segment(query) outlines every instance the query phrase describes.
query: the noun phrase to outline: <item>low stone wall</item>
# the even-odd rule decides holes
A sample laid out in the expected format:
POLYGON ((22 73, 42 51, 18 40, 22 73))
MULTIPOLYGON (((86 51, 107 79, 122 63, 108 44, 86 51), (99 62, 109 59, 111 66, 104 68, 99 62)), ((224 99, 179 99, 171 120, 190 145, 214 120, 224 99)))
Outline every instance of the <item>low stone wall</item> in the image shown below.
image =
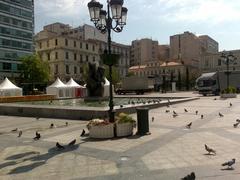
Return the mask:
POLYGON ((17 102, 32 101, 37 101, 52 100, 56 99, 56 96, 54 95, 30 95, 28 96, 12 96, 4 97, 0 97, 0 103, 8 103, 17 102))
MULTIPOLYGON (((61 119, 82 120, 89 120, 95 118, 101 118, 108 117, 108 108, 91 108, 93 107, 85 108, 68 107, 52 106, 31 105, 15 104, 0 104, 0 115, 20 116, 23 117, 32 117, 53 118, 61 119)), ((140 105, 132 106, 134 105, 126 105, 125 107, 121 108, 120 107, 116 107, 116 112, 117 114, 121 112, 130 113, 128 114, 136 113, 136 109, 139 107, 147 107, 150 109, 161 107, 165 106, 169 104, 166 100, 165 102, 140 105)), ((181 103, 183 102, 195 100, 200 98, 186 98, 182 99, 178 99, 171 100, 171 104, 181 103)))

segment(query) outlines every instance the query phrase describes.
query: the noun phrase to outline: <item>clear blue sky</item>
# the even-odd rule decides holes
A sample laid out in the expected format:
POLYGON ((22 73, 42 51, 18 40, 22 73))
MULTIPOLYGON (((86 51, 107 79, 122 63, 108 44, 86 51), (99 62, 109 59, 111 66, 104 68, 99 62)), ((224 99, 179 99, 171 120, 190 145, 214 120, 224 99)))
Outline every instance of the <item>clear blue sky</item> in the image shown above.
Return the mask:
MULTIPOLYGON (((169 36, 187 31, 193 32, 197 35, 201 35, 205 34, 210 36, 214 39, 219 42, 220 50, 227 50, 240 49, 240 43, 238 43, 240 36, 240 1, 236 0, 151 0, 125 0, 124 4, 129 10, 127 24, 123 32, 113 34, 113 40, 120 43, 130 44, 132 40, 144 38, 151 38, 159 41, 159 44, 169 44, 169 36)), ((58 22, 69 24, 75 27, 84 24, 84 23, 92 25, 89 19, 87 4, 90 0, 35 0, 35 31, 38 32, 43 28, 43 26, 51 23, 58 22)), ((107 0, 99 0, 105 6, 107 0)))

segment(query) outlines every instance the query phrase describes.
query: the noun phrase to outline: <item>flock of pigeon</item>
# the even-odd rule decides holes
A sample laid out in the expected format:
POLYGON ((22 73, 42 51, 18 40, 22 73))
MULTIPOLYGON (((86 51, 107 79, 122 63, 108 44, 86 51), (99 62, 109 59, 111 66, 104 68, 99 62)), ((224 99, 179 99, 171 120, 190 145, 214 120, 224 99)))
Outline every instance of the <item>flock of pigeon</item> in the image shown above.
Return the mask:
MULTIPOLYGON (((24 131, 17 129, 19 128, 14 128, 16 129, 11 130, 11 132, 18 132, 18 136, 16 136, 20 138, 22 136, 23 132, 24 131)), ((56 142, 56 147, 58 150, 62 150, 65 149, 66 146, 61 145, 59 142, 56 142)), ((41 138, 41 134, 37 131, 35 133, 35 137, 32 139, 35 141, 39 140, 41 138)), ((69 147, 75 145, 76 141, 76 139, 72 140, 69 144, 68 142, 67 147, 69 147)), ((51 129, 56 128, 56 124, 55 126, 52 122, 49 127, 51 129)), ((81 135, 80 135, 81 137, 85 135, 86 133, 86 132, 83 128, 81 135)), ((67 121, 65 124, 66 128, 69 124, 67 121)), ((36 117, 37 120, 39 120, 39 117, 36 117)))
MULTIPOLYGON (((227 166, 227 169, 233 169, 233 167, 232 167, 235 163, 235 159, 233 159, 231 160, 226 162, 221 165, 223 166, 227 166)), ((215 150, 211 148, 206 144, 204 146, 206 151, 208 152, 208 155, 216 155, 216 150, 215 150)), ((193 172, 190 174, 181 179, 184 180, 195 180, 195 173, 193 172)), ((173 109, 172 113, 172 117, 175 118, 179 116, 179 114, 175 111, 173 109)), ((237 119, 235 124, 232 125, 234 126, 232 127, 237 128, 240 123, 240 119, 237 119)), ((193 123, 192 121, 185 126, 185 128, 190 129, 193 123)), ((218 116, 221 118, 225 116, 220 112, 219 111, 218 116)), ((171 107, 169 106, 171 105, 169 99, 168 102, 167 108, 171 107)), ((169 113, 171 112, 168 108, 167 110, 166 108, 165 113, 169 113)), ((184 112, 186 113, 190 112, 185 108, 184 107, 184 112)), ((198 115, 199 113, 199 112, 197 109, 195 112, 195 115, 198 115)), ((229 106, 230 107, 234 106, 233 105, 230 101, 229 106)), ((201 119, 205 118, 204 117, 203 113, 202 115, 201 113, 201 119)), ((152 122, 154 122, 155 117, 152 117, 152 122)), ((216 99, 217 98, 213 99, 216 100, 216 99)))

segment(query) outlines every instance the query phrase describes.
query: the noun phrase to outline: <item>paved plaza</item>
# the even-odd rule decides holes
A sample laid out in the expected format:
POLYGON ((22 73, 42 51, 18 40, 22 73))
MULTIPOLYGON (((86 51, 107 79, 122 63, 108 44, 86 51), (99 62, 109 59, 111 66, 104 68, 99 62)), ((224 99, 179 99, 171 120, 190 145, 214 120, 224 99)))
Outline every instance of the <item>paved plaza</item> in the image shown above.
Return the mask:
MULTIPOLYGON (((139 180, 143 179, 170 180, 178 180, 194 171, 196 175, 196 179, 219 180, 240 180, 240 128, 233 128, 233 125, 240 116, 240 98, 232 99, 221 99, 210 96, 208 97, 202 97, 198 100, 173 105, 150 110, 149 115, 151 135, 145 136, 133 136, 125 138, 98 141, 84 137, 80 137, 83 128, 86 130, 87 121, 74 121, 53 119, 18 117, 0 116, 0 179, 7 180, 53 179, 72 180, 82 179, 117 180, 139 180), (77 139, 76 145, 70 148, 60 151, 55 148, 56 141, 67 145, 72 139, 77 139), (232 159, 236 157, 236 163, 233 170, 225 169, 220 165, 224 162, 232 159), (204 147, 204 143, 216 150, 216 155, 208 155, 204 147), (36 131, 39 131, 42 137, 38 142, 33 140, 36 131), (18 138, 18 132, 10 132, 16 128, 23 131, 22 137, 18 138), (173 110, 180 114, 174 119, 172 115, 173 110), (192 121, 191 130, 184 127, 192 121), (52 122, 57 127, 50 129, 49 127, 52 122), (219 117, 219 112, 223 113, 224 117, 219 117), (183 111, 185 107, 189 112, 183 111), (154 116, 154 122, 150 121, 154 116), (229 107, 230 102, 234 105, 229 107), (170 113, 164 112, 169 109, 170 113), (198 115, 194 112, 198 110, 198 115), (205 116, 201 120, 201 115, 205 116), (64 124, 68 122, 68 127, 64 124)), ((171 94, 177 96, 184 96, 187 94, 171 94)), ((199 96, 196 94, 189 94, 192 96, 199 96)), ((136 114, 131 115, 136 118, 136 114)))

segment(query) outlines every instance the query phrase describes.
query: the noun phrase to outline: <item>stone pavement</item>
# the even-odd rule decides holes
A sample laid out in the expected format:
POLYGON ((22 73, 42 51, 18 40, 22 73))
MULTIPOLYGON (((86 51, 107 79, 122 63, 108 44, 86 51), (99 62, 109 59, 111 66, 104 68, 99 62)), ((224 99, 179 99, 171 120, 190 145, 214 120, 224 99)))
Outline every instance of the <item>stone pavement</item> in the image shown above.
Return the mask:
MULTIPOLYGON (((6 180, 53 179, 60 179, 64 180, 71 179, 97 179, 101 180, 110 179, 132 180, 137 179, 149 179, 176 180, 194 171, 198 179, 217 180, 224 180, 228 179, 235 180, 240 180, 240 141, 240 128, 233 128, 233 125, 240 116, 240 98, 225 100, 213 97, 202 97, 198 100, 189 102, 151 110, 149 114, 151 135, 142 137, 136 136, 124 138, 98 141, 87 138, 89 137, 80 138, 80 134, 83 128, 86 130, 86 121, 75 121, 40 118, 40 119, 21 117, 0 116, 0 179, 6 180), (54 144, 58 141, 65 144, 76 138, 78 144, 73 148, 62 151, 57 151, 54 144), (230 160, 236 157, 236 163, 233 170, 222 170, 221 164, 226 161, 230 160), (217 155, 206 155, 204 144, 208 145, 217 151, 217 155), (35 134, 35 131, 39 131, 42 136, 41 140, 37 141, 32 140, 35 134), (18 133, 10 131, 16 128, 23 131, 22 137, 17 138, 18 133), (191 130, 184 127, 190 122, 193 122, 191 130), (172 117, 173 110, 177 112, 179 116, 175 118, 172 117), (50 129, 49 127, 51 123, 55 124, 56 128, 50 129), (218 112, 224 113, 224 117, 220 118, 218 112), (169 109, 171 113, 165 113, 165 109, 169 109), (154 122, 150 122, 153 115, 155 118, 154 122), (204 115, 204 119, 199 118, 202 113, 204 115), (65 126, 65 121, 68 121, 69 126, 65 126), (234 107, 228 106, 231 101, 234 107), (198 115, 194 114, 197 109, 199 111, 198 115), (185 107, 189 112, 184 112, 185 107)), ((136 114, 131 115, 136 118, 136 114)), ((179 92, 178 96, 182 96, 179 92)))

